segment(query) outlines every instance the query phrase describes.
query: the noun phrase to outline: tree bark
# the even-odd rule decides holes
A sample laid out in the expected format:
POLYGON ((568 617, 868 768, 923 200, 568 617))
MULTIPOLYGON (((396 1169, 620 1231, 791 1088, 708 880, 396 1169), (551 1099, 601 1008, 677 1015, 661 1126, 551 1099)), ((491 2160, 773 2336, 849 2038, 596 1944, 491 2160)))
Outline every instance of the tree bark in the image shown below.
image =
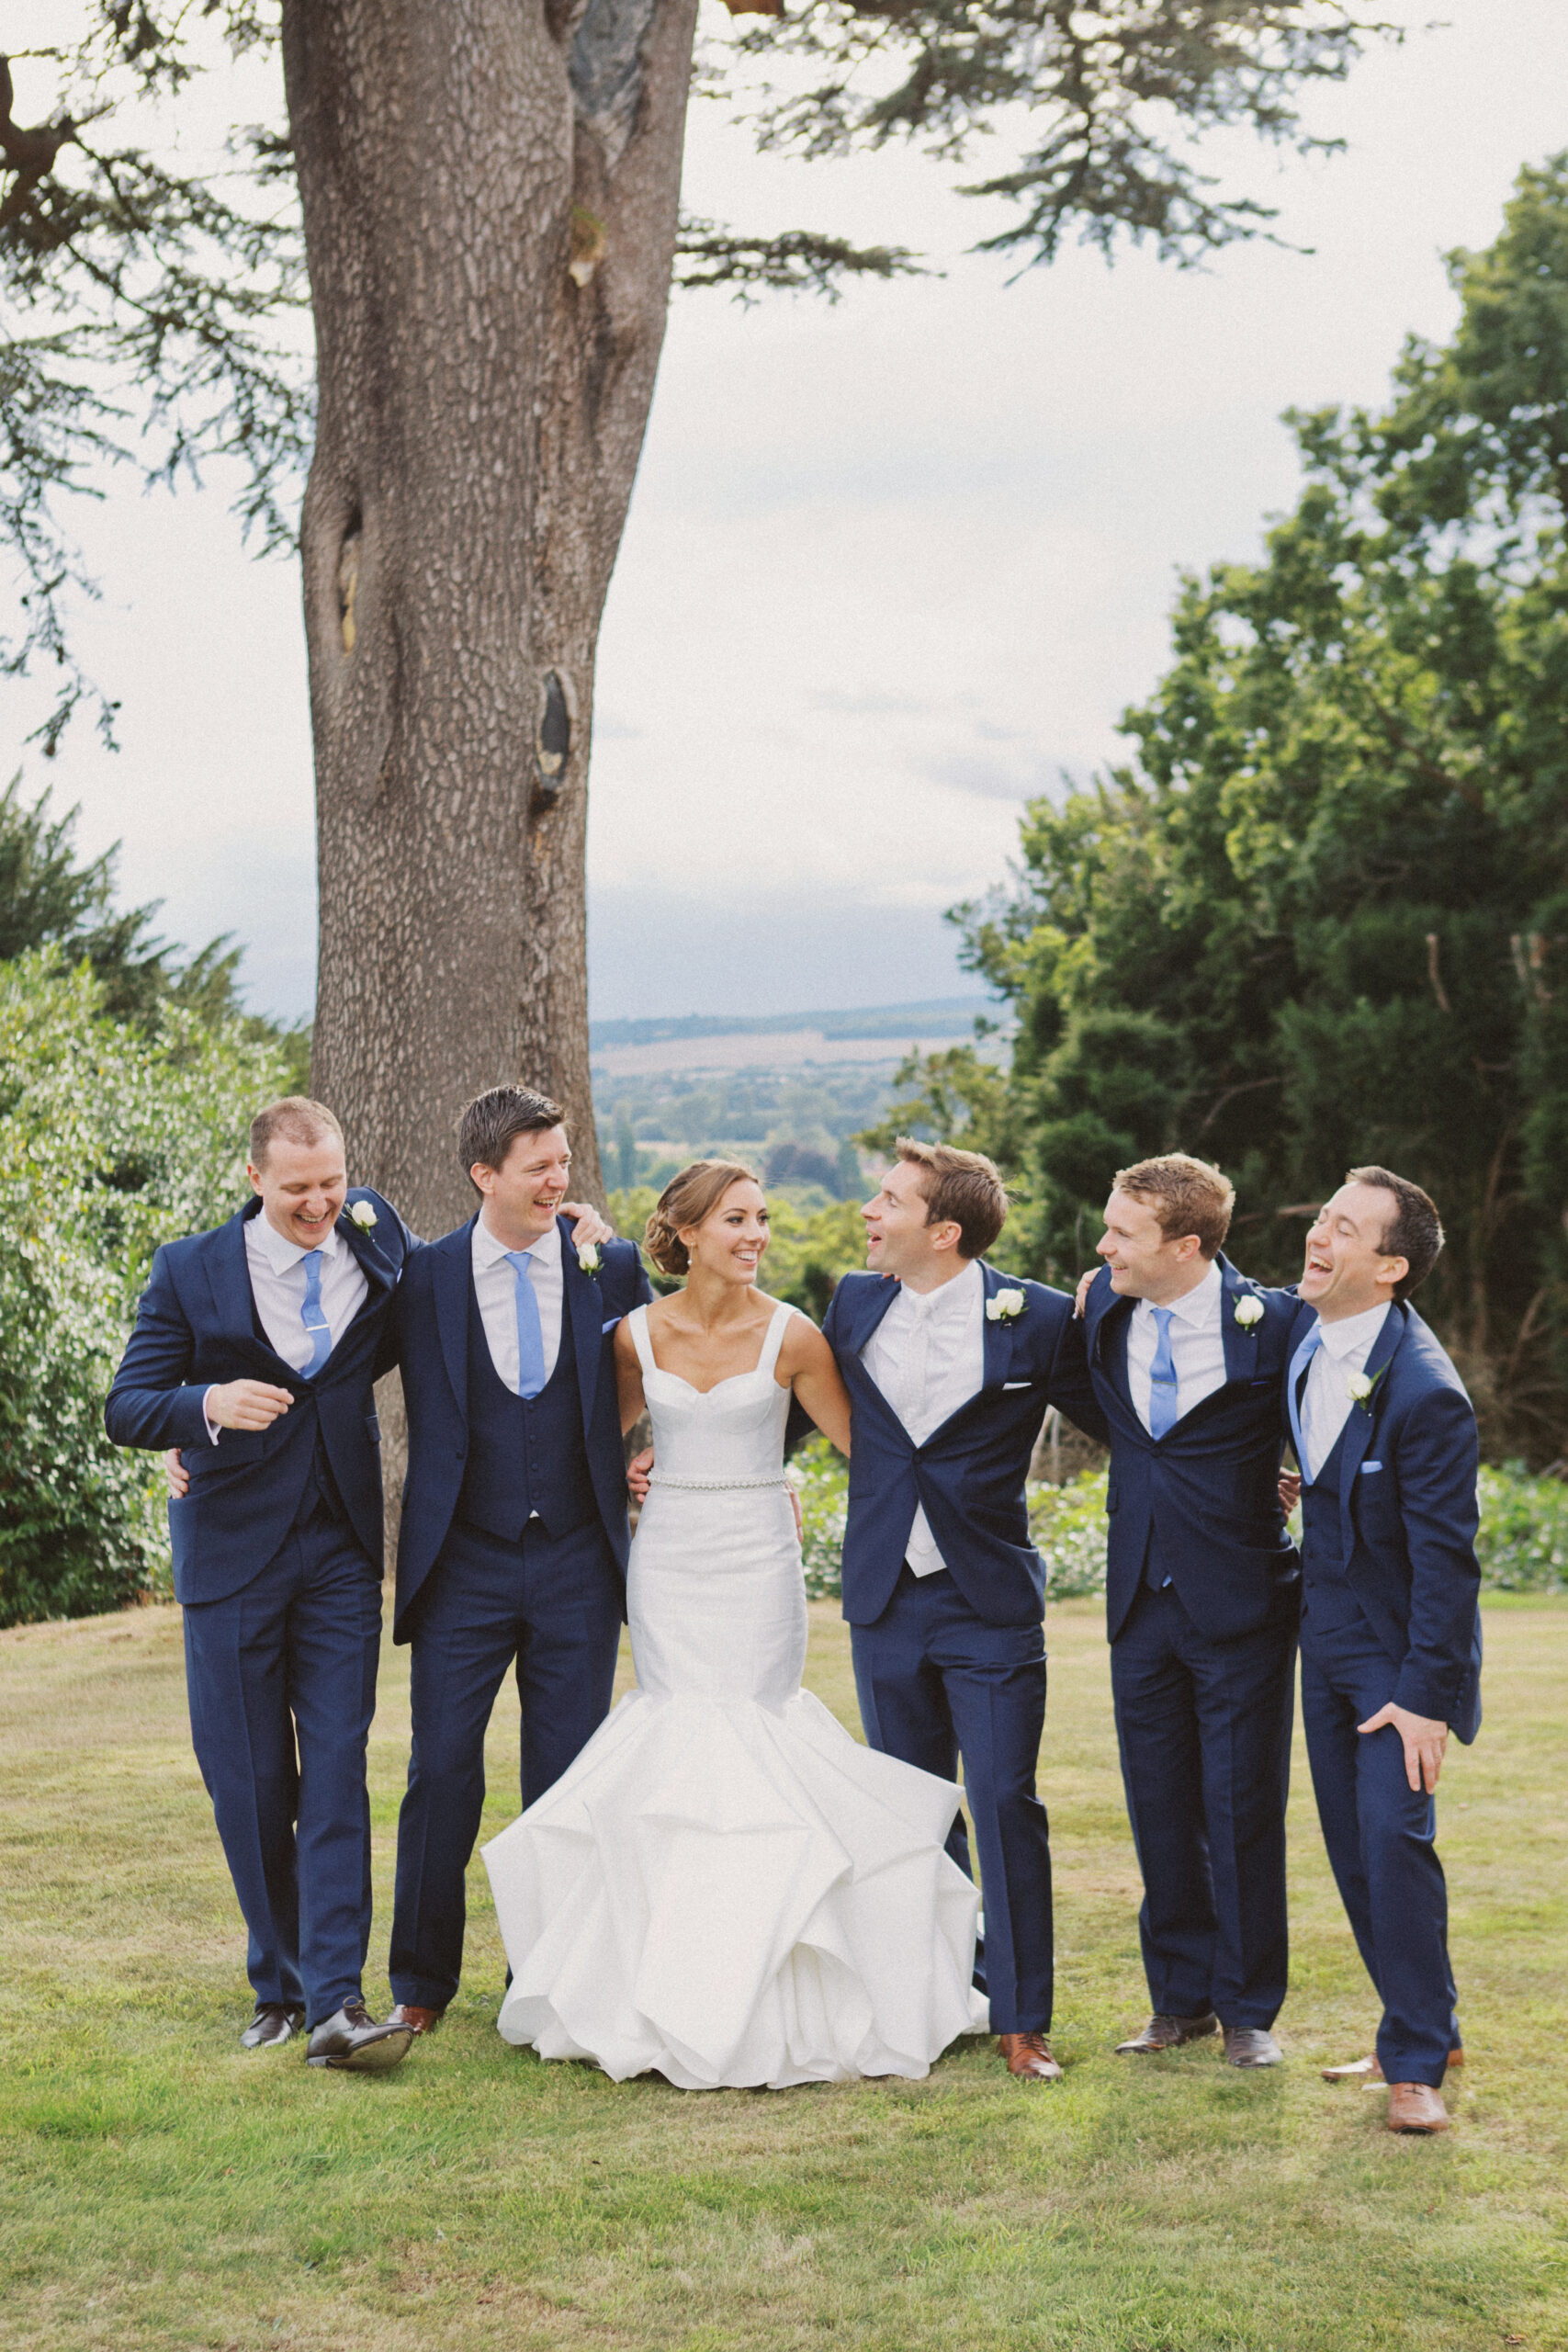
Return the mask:
POLYGON ((643 440, 665 323, 696 0, 284 0, 284 59, 319 345, 319 435, 302 514, 303 580, 317 783, 321 936, 312 1087, 343 1118, 354 1176, 386 1190, 415 1231, 434 1238, 468 1213, 472 1195, 453 1148, 455 1114, 475 1091, 513 1080, 552 1094, 567 1111, 581 1191, 601 1189, 589 1082, 583 860, 593 673, 600 619, 643 440))

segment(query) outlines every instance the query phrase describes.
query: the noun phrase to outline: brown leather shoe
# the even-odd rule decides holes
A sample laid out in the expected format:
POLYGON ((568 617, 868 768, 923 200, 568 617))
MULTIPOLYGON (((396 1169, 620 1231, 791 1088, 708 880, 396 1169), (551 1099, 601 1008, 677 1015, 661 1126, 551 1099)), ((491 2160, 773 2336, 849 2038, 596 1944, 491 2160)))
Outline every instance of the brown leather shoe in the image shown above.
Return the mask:
POLYGON ((1412 2134, 1433 2134, 1450 2129, 1450 2121, 1439 2092, 1426 2085, 1415 2083, 1397 2083, 1390 2086, 1387 2127, 1391 2132, 1412 2134))
POLYGON ((1062 2080, 1063 2070, 1051 2053, 1043 2031, 1002 2033, 998 2038, 998 2048, 1011 2075, 1018 2078, 1051 2081, 1062 2080))
POLYGON ((1233 2066, 1250 2069, 1269 2067, 1283 2063, 1283 2052, 1271 2032, 1267 2030, 1226 2027, 1224 2030, 1224 2052, 1226 2062, 1233 2066))
POLYGON ((1212 2012, 1186 2018, 1156 2013, 1139 2034, 1116 2045, 1116 2054, 1140 2054, 1163 2052, 1213 2034, 1219 2030, 1217 2018, 1212 2012))
MULTIPOLYGON (((1374 2054, 1351 2062, 1321 2069, 1322 2078, 1328 2082, 1360 2080, 1366 2087, 1375 2087, 1385 2080, 1380 2063, 1374 2054)), ((1463 2066, 1464 2050, 1459 2047, 1449 2053, 1447 2064, 1450 2070, 1463 2066)))
POLYGON ((387 2022, 393 2027, 407 2027, 416 2036, 433 2032, 444 2017, 444 2010, 412 2004, 398 2003, 390 2011, 387 2022))

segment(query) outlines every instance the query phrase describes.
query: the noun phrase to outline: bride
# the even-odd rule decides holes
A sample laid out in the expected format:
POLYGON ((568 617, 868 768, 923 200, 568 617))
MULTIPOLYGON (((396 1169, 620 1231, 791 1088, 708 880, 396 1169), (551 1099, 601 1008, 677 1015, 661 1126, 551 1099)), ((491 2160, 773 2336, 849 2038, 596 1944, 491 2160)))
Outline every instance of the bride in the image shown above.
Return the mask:
POLYGON ((655 2069, 682 2089, 789 2085, 875 2075, 919 2077, 956 2036, 987 2030, 985 2001, 971 1989, 977 1894, 942 1849, 961 1794, 957 1786, 860 1746, 801 1684, 807 1629, 798 1533, 782 1455, 792 1390, 832 1442, 848 1453, 851 1408, 827 1342, 807 1317, 757 1289, 770 1232, 763 1192, 749 1170, 727 1161, 696 1161, 668 1185, 646 1230, 649 1255, 686 1287, 627 1316, 614 1336, 623 1429, 649 1411, 657 1464, 630 1555, 626 1603, 637 1684, 553 1787, 483 1850, 513 1975, 498 2030, 550 2059, 592 2059, 616 2080, 655 2069))

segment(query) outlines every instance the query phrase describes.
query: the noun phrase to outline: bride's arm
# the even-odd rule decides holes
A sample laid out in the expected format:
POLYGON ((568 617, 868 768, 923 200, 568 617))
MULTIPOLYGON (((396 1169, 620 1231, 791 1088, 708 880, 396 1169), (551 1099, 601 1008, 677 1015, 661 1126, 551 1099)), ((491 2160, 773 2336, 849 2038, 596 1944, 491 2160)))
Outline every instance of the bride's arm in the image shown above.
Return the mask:
POLYGON ((613 1343, 621 1426, 623 1436, 644 1413, 645 1404, 641 1368, 627 1320, 624 1317, 615 1328, 613 1343))
POLYGON ((799 1401, 831 1444, 846 1457, 850 1453, 851 1421, 850 1401, 829 1342, 807 1316, 801 1314, 792 1317, 777 1363, 780 1377, 788 1381, 799 1401))

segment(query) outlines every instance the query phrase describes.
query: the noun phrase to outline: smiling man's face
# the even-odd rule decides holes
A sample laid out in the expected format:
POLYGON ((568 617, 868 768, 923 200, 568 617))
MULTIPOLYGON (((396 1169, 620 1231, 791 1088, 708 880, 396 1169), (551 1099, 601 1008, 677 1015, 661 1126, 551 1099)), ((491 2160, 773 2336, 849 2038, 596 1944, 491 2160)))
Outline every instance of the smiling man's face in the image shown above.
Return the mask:
POLYGON ((522 1248, 542 1238, 552 1226, 567 1191, 571 1156, 564 1127, 515 1134, 498 1170, 477 1163, 471 1170, 472 1180, 484 1196, 485 1223, 508 1247, 522 1248))
POLYGON ((1355 1181, 1343 1185, 1321 1209, 1308 1235, 1299 1294, 1326 1323, 1342 1319, 1392 1300, 1395 1286, 1409 1271, 1408 1260, 1385 1253, 1383 1240, 1399 1210, 1395 1196, 1382 1186, 1355 1181))
POLYGON ((333 1228, 343 1208, 348 1184, 342 1138, 329 1132, 308 1143, 275 1134, 265 1150, 262 1166, 249 1165, 247 1170, 254 1188, 263 1201, 263 1212, 271 1227, 297 1246, 307 1250, 318 1248, 333 1228))

